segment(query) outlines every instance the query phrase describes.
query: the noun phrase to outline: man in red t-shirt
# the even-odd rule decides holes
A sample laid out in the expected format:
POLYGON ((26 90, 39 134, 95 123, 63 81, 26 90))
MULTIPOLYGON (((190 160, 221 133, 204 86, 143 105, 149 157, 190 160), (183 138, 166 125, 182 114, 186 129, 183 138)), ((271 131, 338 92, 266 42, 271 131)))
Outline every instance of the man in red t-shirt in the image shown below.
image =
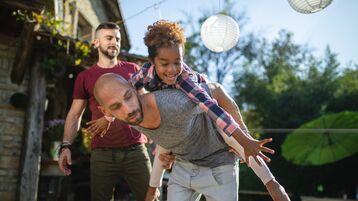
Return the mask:
MULTIPOLYGON (((91 197, 92 201, 106 201, 112 199, 113 189, 120 176, 126 180, 137 200, 144 201, 151 170, 151 165, 147 150, 144 144, 147 140, 145 136, 128 125, 116 119, 110 123, 105 135, 93 135, 91 147, 91 197)), ((63 140, 60 150, 60 155, 58 163, 61 170, 66 176, 71 174, 71 170, 67 167, 71 164, 71 145, 75 138, 78 130, 83 113, 88 103, 92 116, 92 120, 107 121, 103 115, 98 109, 99 104, 96 101, 93 94, 93 88, 97 78, 106 73, 116 73, 127 79, 134 73, 138 71, 139 67, 136 64, 117 60, 120 48, 120 34, 118 24, 107 22, 99 25, 96 30, 94 44, 98 50, 99 56, 98 62, 89 69, 81 72, 76 79, 73 96, 73 101, 66 118, 63 140)))

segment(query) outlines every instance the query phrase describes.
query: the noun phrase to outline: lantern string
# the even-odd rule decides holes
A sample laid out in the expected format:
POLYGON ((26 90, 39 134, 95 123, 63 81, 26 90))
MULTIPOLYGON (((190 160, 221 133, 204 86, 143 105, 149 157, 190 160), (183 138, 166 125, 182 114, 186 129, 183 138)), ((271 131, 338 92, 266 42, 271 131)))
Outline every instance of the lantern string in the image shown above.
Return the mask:
POLYGON ((125 23, 125 22, 138 16, 150 9, 152 8, 156 9, 157 8, 162 4, 167 1, 169 0, 162 0, 160 1, 155 3, 149 6, 134 14, 125 19, 114 22, 117 24, 120 24, 125 23))
POLYGON ((154 10, 155 9, 158 20, 162 19, 162 15, 161 11, 160 6, 161 5, 157 4, 154 6, 154 10))

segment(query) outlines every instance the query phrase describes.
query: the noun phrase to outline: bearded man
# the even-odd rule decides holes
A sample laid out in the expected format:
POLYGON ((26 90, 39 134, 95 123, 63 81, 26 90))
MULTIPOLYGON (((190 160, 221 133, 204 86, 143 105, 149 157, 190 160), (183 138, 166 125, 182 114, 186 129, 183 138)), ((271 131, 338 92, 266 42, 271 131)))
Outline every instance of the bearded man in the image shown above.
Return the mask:
POLYGON ((127 124, 117 120, 112 121, 112 118, 105 117, 98 109, 98 104, 93 94, 93 88, 97 79, 102 75, 106 73, 114 73, 120 75, 126 79, 129 79, 131 75, 139 70, 139 66, 133 63, 118 60, 117 57, 120 51, 120 45, 121 37, 118 25, 110 22, 106 22, 100 24, 97 28, 95 34, 94 46, 97 48, 99 57, 97 63, 90 68, 79 73, 76 79, 73 95, 73 102, 66 118, 63 140, 59 153, 60 157, 58 163, 61 170, 66 176, 70 175, 71 171, 69 167, 72 163, 71 158, 71 147, 78 131, 83 113, 88 103, 92 114, 89 130, 93 135, 91 147, 90 171, 91 173, 91 201, 107 201, 112 199, 113 190, 115 185, 119 180, 120 176, 126 180, 137 200, 144 201, 151 171, 151 165, 147 150, 144 144, 148 140, 145 136, 127 124), (99 133, 97 132, 104 130, 106 132, 99 133))

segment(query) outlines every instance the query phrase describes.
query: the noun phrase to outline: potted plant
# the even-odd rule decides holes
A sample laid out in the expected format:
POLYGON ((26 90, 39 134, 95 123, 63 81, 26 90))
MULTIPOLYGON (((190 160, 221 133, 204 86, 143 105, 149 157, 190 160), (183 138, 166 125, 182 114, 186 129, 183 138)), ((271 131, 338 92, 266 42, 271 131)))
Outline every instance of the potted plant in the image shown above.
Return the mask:
POLYGON ((64 127, 64 122, 66 122, 62 119, 53 119, 55 120, 50 120, 45 123, 44 140, 44 149, 53 160, 58 160, 58 150, 60 146, 63 137, 64 127))

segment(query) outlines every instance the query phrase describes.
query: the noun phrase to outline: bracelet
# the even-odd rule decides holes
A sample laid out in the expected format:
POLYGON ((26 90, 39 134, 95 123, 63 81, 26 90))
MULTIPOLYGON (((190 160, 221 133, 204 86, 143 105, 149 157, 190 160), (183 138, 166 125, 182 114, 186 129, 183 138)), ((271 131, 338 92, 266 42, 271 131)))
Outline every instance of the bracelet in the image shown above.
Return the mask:
POLYGON ((104 118, 109 122, 114 122, 115 118, 114 117, 106 116, 105 114, 104 118))
POLYGON ((66 148, 70 150, 72 153, 72 145, 71 144, 67 142, 62 142, 64 143, 61 143, 58 153, 58 156, 60 156, 62 152, 62 150, 66 148))
POLYGON ((62 144, 66 144, 71 145, 73 144, 69 141, 64 141, 66 140, 62 141, 61 145, 62 144))

